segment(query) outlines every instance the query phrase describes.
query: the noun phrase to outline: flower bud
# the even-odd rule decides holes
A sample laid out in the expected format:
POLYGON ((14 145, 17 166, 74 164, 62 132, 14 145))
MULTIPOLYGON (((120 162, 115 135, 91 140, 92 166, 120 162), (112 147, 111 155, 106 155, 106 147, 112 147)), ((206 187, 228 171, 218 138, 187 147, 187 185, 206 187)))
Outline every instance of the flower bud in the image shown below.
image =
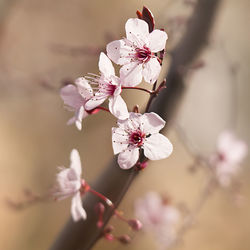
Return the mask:
POLYGON ((131 241, 131 237, 128 235, 123 235, 117 238, 122 244, 129 244, 131 241))
POLYGON ((110 234, 114 229, 115 228, 111 225, 107 226, 104 230, 104 234, 110 234))
POLYGON ((128 222, 129 226, 133 229, 131 230, 138 231, 142 228, 142 224, 139 220, 135 219, 130 219, 132 220, 128 220, 128 222))
POLYGON ((110 241, 114 240, 115 236, 114 238, 114 235, 110 234, 105 234, 104 237, 106 240, 110 241))

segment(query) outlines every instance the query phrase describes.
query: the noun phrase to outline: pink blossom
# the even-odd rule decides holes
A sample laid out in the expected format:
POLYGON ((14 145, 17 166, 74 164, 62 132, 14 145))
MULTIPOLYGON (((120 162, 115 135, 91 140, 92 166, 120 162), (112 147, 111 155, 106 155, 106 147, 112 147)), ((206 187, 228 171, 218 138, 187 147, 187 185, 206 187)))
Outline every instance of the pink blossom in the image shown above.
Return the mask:
POLYGON ((161 196, 157 193, 153 192, 148 192, 145 197, 137 200, 135 204, 135 213, 137 218, 142 222, 144 230, 154 235, 157 241, 162 248, 167 247, 176 239, 176 232, 177 234, 176 228, 180 218, 180 214, 178 210, 173 206, 169 204, 165 203, 161 196))
POLYGON ((85 110, 84 106, 87 100, 91 98, 93 95, 93 91, 91 87, 88 83, 87 80, 82 77, 77 79, 76 80, 75 82, 76 86, 71 84, 69 84, 61 89, 60 94, 68 110, 73 111, 75 112, 75 116, 69 120, 67 124, 69 125, 75 123, 76 127, 80 130, 82 129, 82 119, 84 119, 90 113, 85 110))
POLYGON ((226 186, 230 185, 231 178, 237 174, 240 169, 240 164, 243 160, 247 153, 248 148, 245 142, 236 138, 232 132, 228 131, 224 131, 219 135, 217 143, 217 152, 213 154, 210 158, 210 164, 214 167, 217 178, 219 182, 222 186, 226 186))
POLYGON ((100 78, 99 76, 91 77, 87 77, 92 81, 92 85, 94 85, 96 91, 94 95, 90 100, 86 102, 85 107, 87 110, 91 110, 97 107, 103 103, 108 97, 109 101, 109 109, 111 113, 119 119, 124 119, 128 118, 128 112, 126 104, 120 95, 122 90, 122 85, 121 81, 119 77, 115 76, 115 71, 113 66, 109 58, 102 52, 99 59, 99 69, 101 73, 100 78))
POLYGON ((165 125, 165 121, 159 116, 154 112, 142 114, 136 113, 131 112, 128 119, 124 120, 118 120, 118 128, 112 128, 112 142, 114 154, 119 154, 118 159, 119 166, 124 169, 129 169, 135 165, 139 157, 139 150, 142 149, 144 150, 144 155, 151 160, 157 160, 165 158, 169 156, 172 152, 173 147, 170 141, 166 137, 158 133, 165 125))
POLYGON ((73 149, 70 156, 71 163, 69 168, 60 167, 60 172, 59 172, 56 177, 57 185, 54 191, 53 190, 53 195, 57 200, 61 200, 69 197, 72 196, 71 209, 71 214, 74 221, 77 221, 81 219, 81 218, 85 220, 87 217, 86 213, 83 207, 82 208, 81 193, 81 187, 82 187, 84 182, 85 182, 81 177, 81 163, 79 154, 77 150, 73 149))
POLYGON ((142 77, 144 77, 145 81, 152 84, 157 80, 160 73, 161 67, 157 57, 153 54, 162 51, 165 47, 166 41, 168 37, 166 32, 156 29, 149 33, 149 29, 148 25, 145 21, 136 18, 132 18, 127 21, 125 26, 126 34, 126 38, 121 40, 117 40, 112 42, 107 45, 107 56, 117 64, 122 65, 120 70, 120 74, 124 79, 124 86, 136 86, 142 81, 142 77))

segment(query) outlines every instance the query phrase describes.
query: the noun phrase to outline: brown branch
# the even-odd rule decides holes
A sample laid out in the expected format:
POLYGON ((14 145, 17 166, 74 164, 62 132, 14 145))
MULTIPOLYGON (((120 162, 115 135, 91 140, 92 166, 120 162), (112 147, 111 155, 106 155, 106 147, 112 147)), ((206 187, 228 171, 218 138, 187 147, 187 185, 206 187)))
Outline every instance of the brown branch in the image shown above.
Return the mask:
MULTIPOLYGON (((149 110, 157 113, 165 119, 171 121, 183 94, 185 89, 183 78, 185 74, 185 70, 197 56, 201 49, 206 45, 217 7, 220 0, 199 0, 193 14, 189 21, 186 32, 181 41, 173 52, 172 57, 172 62, 167 77, 167 88, 161 91, 159 95, 154 101, 149 110)), ((98 201, 96 197, 88 195, 84 198, 83 204, 89 218, 85 221, 74 223, 71 218, 61 233, 52 246, 50 250, 77 250, 90 249, 97 241, 100 238, 103 228, 97 230, 96 223, 97 219, 93 208, 98 201)), ((139 172, 134 169, 127 170, 123 170, 118 167, 116 156, 108 167, 97 180, 93 186, 94 189, 100 192, 114 202, 117 207, 139 172)), ((104 227, 113 214, 109 209, 104 216, 104 227)))

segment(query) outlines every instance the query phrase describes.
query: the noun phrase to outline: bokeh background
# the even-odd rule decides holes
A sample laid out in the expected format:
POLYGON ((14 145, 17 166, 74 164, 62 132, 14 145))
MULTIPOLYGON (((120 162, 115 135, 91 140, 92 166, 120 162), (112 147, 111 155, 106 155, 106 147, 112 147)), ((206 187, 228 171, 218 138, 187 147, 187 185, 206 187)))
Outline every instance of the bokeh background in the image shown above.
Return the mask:
MULTIPOLYGON (((91 183, 100 173, 112 157, 111 137, 111 127, 115 125, 115 120, 106 114, 100 113, 85 120, 83 131, 79 132, 74 126, 66 126, 66 122, 73 114, 66 111, 57 91, 63 82, 70 81, 89 72, 98 73, 98 48, 104 51, 107 42, 124 36, 124 25, 127 19, 135 16, 135 11, 145 5, 151 9, 155 16, 158 28, 164 27, 169 34, 168 48, 170 52, 181 36, 185 27, 185 21, 192 11, 193 7, 181 0, 128 1, 108 0, 104 1, 66 0, 0 0, 0 188, 0 249, 9 250, 37 250, 48 249, 70 215, 70 201, 55 203, 38 204, 23 211, 13 211, 6 204, 6 196, 17 201, 22 199, 22 190, 27 187, 38 193, 45 193, 53 183, 57 166, 69 164, 69 154, 72 148, 79 149, 82 160, 84 177, 91 183)), ((167 132, 174 145, 174 151, 171 157, 165 160, 150 163, 149 167, 142 173, 132 186, 120 207, 128 216, 133 216, 134 200, 152 190, 171 196, 174 203, 183 202, 192 207, 206 178, 205 172, 201 170, 191 175, 187 168, 194 160, 186 149, 175 128, 177 124, 186 134, 189 142, 203 155, 213 152, 217 136, 224 128, 233 128, 239 136, 249 142, 249 84, 250 42, 249 31, 250 21, 249 16, 250 0, 224 0, 220 6, 208 46, 196 61, 202 62, 203 67, 191 69, 186 80, 187 91, 174 123, 167 132)), ((185 250, 197 249, 206 250, 250 250, 250 182, 249 157, 244 164, 240 179, 243 183, 241 191, 245 198, 239 207, 229 191, 218 191, 208 200, 195 225, 185 236, 184 241, 178 248, 185 250)), ((136 235, 132 244, 125 246, 100 240, 94 249, 156 249, 155 240, 148 235, 141 232, 136 235)), ((137 102, 142 106, 147 99, 147 94, 129 91, 123 92, 124 98, 128 101, 130 110, 137 102)), ((118 232, 126 232, 126 227, 122 226, 115 219, 111 222, 117 227, 118 232)), ((170 56, 168 54, 165 65, 167 67, 170 56)))

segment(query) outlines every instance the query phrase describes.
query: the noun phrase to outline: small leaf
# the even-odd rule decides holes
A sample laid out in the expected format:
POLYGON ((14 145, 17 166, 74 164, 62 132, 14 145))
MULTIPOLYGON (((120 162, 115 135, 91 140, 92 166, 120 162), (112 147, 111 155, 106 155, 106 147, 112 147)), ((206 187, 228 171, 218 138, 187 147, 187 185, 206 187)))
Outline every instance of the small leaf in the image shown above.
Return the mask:
POLYGON ((155 24, 154 17, 152 13, 148 8, 144 6, 142 12, 142 19, 148 23, 149 27, 149 32, 152 32, 154 29, 155 24))

